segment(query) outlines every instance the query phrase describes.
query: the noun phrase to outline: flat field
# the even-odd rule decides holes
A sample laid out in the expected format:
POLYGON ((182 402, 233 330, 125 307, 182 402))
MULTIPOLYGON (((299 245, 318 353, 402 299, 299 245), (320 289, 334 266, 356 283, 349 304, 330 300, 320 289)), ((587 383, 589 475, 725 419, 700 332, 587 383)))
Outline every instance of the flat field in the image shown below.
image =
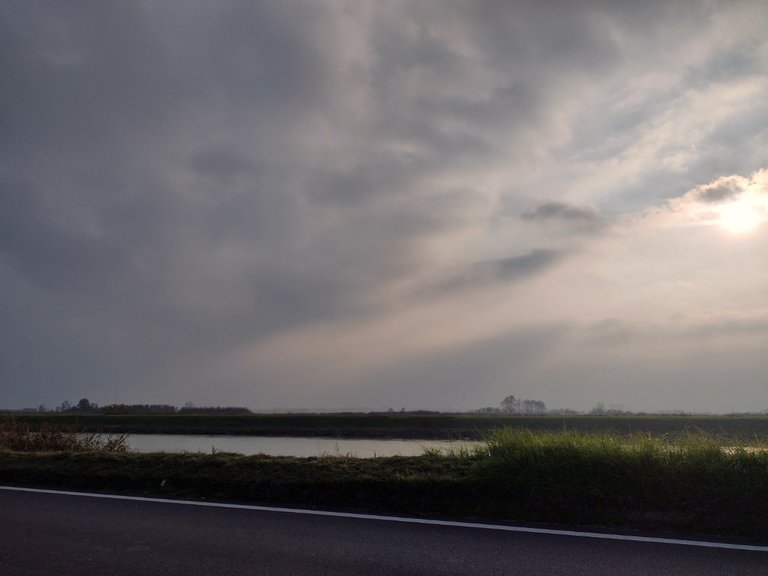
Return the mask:
POLYGON ((123 433, 194 434, 277 436, 294 436, 356 438, 481 439, 491 430, 502 427, 509 427, 537 431, 571 431, 589 433, 674 435, 690 432, 703 432, 708 434, 734 438, 768 437, 768 416, 565 416, 527 416, 391 413, 334 413, 330 414, 272 414, 226 415, 184 414, 162 415, 43 414, 29 414, 17 416, 17 420, 34 428, 47 424, 75 426, 94 432, 123 433))

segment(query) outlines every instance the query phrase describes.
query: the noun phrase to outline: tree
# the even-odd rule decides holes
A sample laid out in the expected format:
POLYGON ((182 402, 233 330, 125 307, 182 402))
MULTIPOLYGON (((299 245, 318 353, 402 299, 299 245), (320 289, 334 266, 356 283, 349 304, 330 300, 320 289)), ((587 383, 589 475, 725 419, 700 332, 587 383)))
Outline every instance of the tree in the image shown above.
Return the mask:
POLYGON ((592 409, 589 414, 596 415, 604 415, 606 412, 605 406, 602 402, 598 402, 592 409))
POLYGON ((82 398, 78 403, 76 407, 77 411, 90 411, 96 409, 97 405, 91 403, 87 398, 82 398))
POLYGON ((503 412, 508 413, 519 413, 520 409, 520 400, 516 399, 513 395, 508 395, 501 403, 501 408, 503 412))
POLYGON ((523 414, 530 415, 540 415, 546 413, 546 405, 543 401, 526 399, 522 401, 522 410, 523 414))

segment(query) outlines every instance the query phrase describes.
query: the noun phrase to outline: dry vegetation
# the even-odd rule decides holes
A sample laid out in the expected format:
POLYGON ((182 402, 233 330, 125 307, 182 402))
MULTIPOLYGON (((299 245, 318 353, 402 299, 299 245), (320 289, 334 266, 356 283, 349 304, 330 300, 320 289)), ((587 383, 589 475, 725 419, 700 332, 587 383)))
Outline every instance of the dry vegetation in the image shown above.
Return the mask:
POLYGON ((11 416, 0 420, 0 449, 21 452, 92 452, 96 451, 117 452, 123 452, 127 450, 127 436, 123 434, 110 434, 88 433, 72 425, 48 422, 43 422, 39 426, 31 427, 29 423, 19 421, 11 416))

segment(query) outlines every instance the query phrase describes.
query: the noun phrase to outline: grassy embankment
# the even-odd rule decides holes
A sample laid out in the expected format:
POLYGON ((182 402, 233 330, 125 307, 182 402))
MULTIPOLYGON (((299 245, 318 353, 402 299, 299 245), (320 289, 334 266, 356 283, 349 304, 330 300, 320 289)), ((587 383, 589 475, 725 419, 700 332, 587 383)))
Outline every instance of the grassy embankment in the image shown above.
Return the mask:
POLYGON ((541 431, 573 431, 585 433, 608 433, 624 435, 639 432, 654 434, 673 434, 695 430, 717 435, 735 437, 768 436, 768 417, 676 416, 525 416, 396 413, 206 415, 195 414, 151 415, 110 415, 86 414, 33 414, 17 416, 19 422, 37 428, 47 424, 74 426, 94 432, 122 433, 197 434, 277 436, 298 436, 364 438, 470 439, 481 439, 491 430, 502 427, 510 427, 541 431))
POLYGON ((755 440, 745 443, 704 434, 691 434, 665 438, 641 434, 628 436, 503 429, 490 433, 479 450, 449 454, 428 453, 423 456, 364 459, 340 457, 306 458, 243 456, 231 454, 141 454, 126 452, 120 442, 97 447, 75 446, 66 451, 38 451, 45 447, 27 442, 33 452, 24 452, 18 437, 37 433, 16 424, 16 446, 10 446, 9 435, 0 434, 0 447, 0 484, 6 484, 197 499, 218 500, 402 514, 535 523, 665 530, 749 538, 768 543, 768 442, 755 440))

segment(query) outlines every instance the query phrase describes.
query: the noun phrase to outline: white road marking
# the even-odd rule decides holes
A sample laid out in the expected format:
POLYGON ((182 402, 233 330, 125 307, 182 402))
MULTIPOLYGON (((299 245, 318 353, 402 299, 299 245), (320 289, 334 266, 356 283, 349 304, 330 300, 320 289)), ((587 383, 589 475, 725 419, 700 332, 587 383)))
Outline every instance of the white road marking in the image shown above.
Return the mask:
POLYGON ((376 521, 456 527, 524 533, 624 541, 664 544, 762 552, 768 552, 768 546, 763 546, 668 538, 636 536, 605 533, 573 531, 466 522, 363 514, 264 506, 144 497, 29 488, 8 486, 0 486, 0 490, 119 500, 203 507, 232 509, 332 517, 359 519, 376 521))

